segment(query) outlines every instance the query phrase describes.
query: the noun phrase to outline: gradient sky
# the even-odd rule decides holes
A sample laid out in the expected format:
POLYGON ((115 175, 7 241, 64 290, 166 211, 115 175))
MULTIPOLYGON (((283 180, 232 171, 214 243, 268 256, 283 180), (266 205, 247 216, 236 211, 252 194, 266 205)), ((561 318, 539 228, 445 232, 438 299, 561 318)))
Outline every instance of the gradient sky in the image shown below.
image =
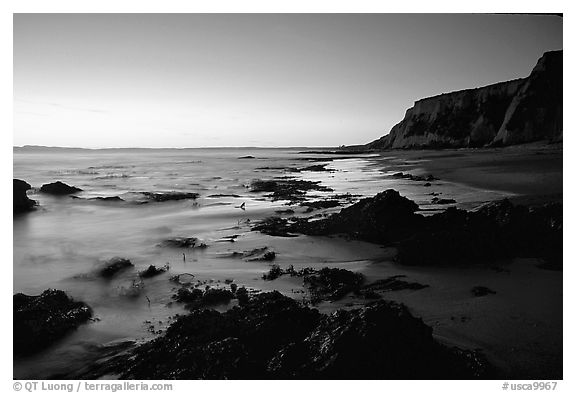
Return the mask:
POLYGON ((527 76, 543 52, 562 48, 562 18, 551 16, 498 15, 287 14, 15 14, 14 22, 14 144, 91 147, 317 146, 330 146, 366 143, 389 132, 415 100, 437 94, 527 76))

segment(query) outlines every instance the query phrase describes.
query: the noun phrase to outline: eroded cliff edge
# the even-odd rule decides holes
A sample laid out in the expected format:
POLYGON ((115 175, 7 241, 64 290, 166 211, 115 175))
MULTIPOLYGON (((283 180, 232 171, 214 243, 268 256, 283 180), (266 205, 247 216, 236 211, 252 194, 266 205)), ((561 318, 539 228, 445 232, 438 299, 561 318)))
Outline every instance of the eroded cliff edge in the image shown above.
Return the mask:
POLYGON ((507 145, 544 140, 557 142, 562 140, 562 51, 545 52, 528 77, 495 84, 479 88, 452 92, 416 101, 413 107, 408 109, 403 120, 394 126, 389 134, 364 146, 370 149, 397 149, 459 147, 477 147, 489 145, 507 145))

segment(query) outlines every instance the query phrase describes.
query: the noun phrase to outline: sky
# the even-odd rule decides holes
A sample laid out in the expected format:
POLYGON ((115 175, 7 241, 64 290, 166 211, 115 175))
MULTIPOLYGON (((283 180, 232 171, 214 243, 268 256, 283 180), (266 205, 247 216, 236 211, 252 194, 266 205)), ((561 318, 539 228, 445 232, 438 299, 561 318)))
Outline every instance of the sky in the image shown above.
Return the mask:
POLYGON ((521 15, 409 14, 14 14, 14 145, 37 145, 98 148, 108 147, 333 146, 367 143, 389 132, 416 100, 450 91, 476 87, 527 76, 544 51, 562 49, 562 18, 553 16, 521 15))

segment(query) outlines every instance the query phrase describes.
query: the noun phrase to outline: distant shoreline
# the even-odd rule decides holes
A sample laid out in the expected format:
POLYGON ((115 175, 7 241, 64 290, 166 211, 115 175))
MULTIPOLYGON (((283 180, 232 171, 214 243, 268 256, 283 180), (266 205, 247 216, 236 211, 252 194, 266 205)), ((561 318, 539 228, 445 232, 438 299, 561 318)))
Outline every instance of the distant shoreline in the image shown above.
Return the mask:
POLYGON ((336 147, 254 147, 250 146, 238 147, 185 147, 181 148, 177 147, 161 147, 157 148, 149 147, 138 147, 96 148, 68 147, 26 145, 22 146, 13 146, 13 152, 51 152, 74 151, 92 152, 99 151, 126 151, 130 150, 135 151, 143 150, 147 151, 154 150, 158 151, 167 150, 171 151, 176 150, 230 150, 234 151, 239 150, 276 150, 280 149, 285 150, 319 150, 323 151, 339 149, 336 147))

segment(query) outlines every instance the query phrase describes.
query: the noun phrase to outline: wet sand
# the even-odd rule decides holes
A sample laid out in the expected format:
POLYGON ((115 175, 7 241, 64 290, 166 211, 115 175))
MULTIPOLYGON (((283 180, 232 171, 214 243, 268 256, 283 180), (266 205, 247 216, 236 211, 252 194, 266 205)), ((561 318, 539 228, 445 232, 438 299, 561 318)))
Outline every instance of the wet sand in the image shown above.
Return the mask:
POLYGON ((404 162, 408 161, 410 165, 400 165, 398 170, 416 169, 421 168, 443 180, 466 185, 480 189, 506 192, 514 195, 513 199, 520 203, 527 204, 562 200, 563 149, 562 144, 554 144, 535 143, 502 148, 435 150, 401 151, 390 151, 384 155, 393 155, 398 159, 404 162))
MULTIPOLYGON (((545 270, 536 266, 540 261, 533 259, 517 259, 509 262, 501 272, 484 266, 468 268, 441 268, 403 267, 388 261, 371 263, 359 270, 371 280, 401 274, 407 275, 407 280, 431 286, 420 291, 400 291, 387 293, 384 298, 404 303, 434 329, 435 336, 444 342, 461 347, 482 349, 490 361, 512 378, 562 378, 562 272, 545 270), (470 289, 479 285, 487 287, 497 293, 475 298, 470 289)), ((562 201, 562 146, 537 143, 506 148, 446 150, 440 151, 394 151, 383 153, 386 165, 390 169, 391 155, 398 164, 397 170, 411 173, 431 174, 447 182, 465 185, 483 191, 501 192, 514 202, 528 205, 562 201)), ((476 201, 466 206, 472 208, 482 202, 479 196, 476 201)))

